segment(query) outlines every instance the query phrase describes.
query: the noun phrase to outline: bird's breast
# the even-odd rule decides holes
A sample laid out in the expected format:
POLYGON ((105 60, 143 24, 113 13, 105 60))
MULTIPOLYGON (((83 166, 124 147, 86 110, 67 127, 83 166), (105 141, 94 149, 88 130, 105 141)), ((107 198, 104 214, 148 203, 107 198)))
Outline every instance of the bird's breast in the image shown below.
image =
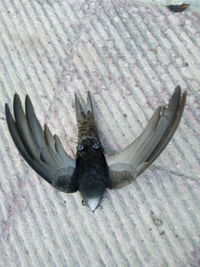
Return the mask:
POLYGON ((108 168, 105 160, 104 159, 100 160, 90 160, 78 159, 77 162, 76 169, 76 173, 80 186, 86 185, 89 186, 98 186, 98 184, 103 184, 106 186, 107 186, 108 176, 108 168))

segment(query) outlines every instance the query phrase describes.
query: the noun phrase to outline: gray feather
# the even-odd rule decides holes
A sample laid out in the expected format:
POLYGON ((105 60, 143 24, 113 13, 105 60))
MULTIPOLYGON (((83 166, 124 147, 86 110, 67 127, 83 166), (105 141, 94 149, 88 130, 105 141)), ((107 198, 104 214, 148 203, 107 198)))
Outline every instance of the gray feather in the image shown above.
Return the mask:
POLYGON ((158 107, 149 121, 146 127, 140 136, 123 150, 112 155, 106 155, 107 163, 109 167, 110 176, 109 187, 111 189, 115 189, 120 188, 130 183, 148 167, 152 164, 155 159, 159 156, 171 139, 181 119, 185 104, 186 98, 186 91, 181 96, 181 90, 180 86, 177 86, 172 96, 171 97, 167 106, 162 106, 158 107))
POLYGON ((14 99, 14 113, 15 121, 12 116, 9 108, 7 103, 5 107, 6 118, 9 130, 13 140, 15 144, 19 151, 30 166, 49 183, 57 188, 62 191, 69 192, 76 192, 75 184, 73 180, 73 174, 75 167, 75 160, 71 159, 65 151, 60 141, 57 137, 52 135, 47 125, 45 125, 45 130, 43 131, 36 116, 31 102, 28 96, 26 96, 26 116, 23 110, 20 98, 16 93, 14 99), (62 186, 60 186, 60 177, 62 177, 62 186))

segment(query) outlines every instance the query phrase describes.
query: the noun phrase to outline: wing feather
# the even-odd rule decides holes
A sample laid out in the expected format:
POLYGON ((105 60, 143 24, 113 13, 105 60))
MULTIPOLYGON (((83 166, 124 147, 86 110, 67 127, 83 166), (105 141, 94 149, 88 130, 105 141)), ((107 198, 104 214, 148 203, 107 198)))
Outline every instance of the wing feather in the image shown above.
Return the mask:
POLYGON ((110 178, 108 187, 111 189, 115 189, 120 188, 130 183, 150 165, 153 163, 153 162, 160 154, 169 142, 173 135, 181 119, 185 104, 186 98, 186 91, 182 95, 180 86, 177 86, 172 96, 171 97, 167 106, 159 106, 155 111, 141 135, 133 142, 121 151, 114 154, 110 156, 106 154, 106 158, 109 169, 110 178))
POLYGON ((31 131, 31 132, 36 144, 40 147, 42 147, 46 145, 44 137, 44 134, 41 126, 35 114, 33 106, 31 101, 28 95, 27 95, 25 99, 25 103, 26 115, 27 122, 31 131))
POLYGON ((30 166, 41 176, 49 183, 58 189, 65 192, 73 192, 77 191, 77 187, 73 177, 75 166, 75 162, 65 151, 63 147, 61 142, 57 136, 53 136, 50 131, 47 125, 44 126, 44 132, 35 114, 30 98, 27 95, 25 102, 26 114, 24 113, 21 102, 19 96, 15 93, 13 106, 14 108, 14 120, 7 104, 5 106, 6 119, 10 133, 15 144, 19 151, 30 166))
POLYGON ((56 152, 55 145, 55 140, 50 130, 49 129, 49 128, 46 123, 44 126, 44 131, 45 139, 47 144, 54 152, 54 153, 56 152))

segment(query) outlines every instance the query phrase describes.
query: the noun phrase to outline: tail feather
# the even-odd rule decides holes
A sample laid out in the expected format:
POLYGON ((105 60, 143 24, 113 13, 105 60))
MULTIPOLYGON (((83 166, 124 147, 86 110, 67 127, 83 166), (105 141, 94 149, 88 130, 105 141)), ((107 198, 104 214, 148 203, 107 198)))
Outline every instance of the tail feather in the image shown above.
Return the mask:
POLYGON ((88 111, 89 112, 93 113, 93 108, 92 104, 91 95, 89 91, 88 90, 87 97, 87 102, 85 111, 86 115, 88 111))
POLYGON ((79 143, 80 141, 86 138, 98 138, 97 128, 96 127, 94 119, 92 102, 91 95, 89 91, 88 90, 87 99, 87 103, 84 103, 84 105, 81 105, 80 101, 78 98, 77 94, 75 92, 75 98, 76 114, 78 129, 78 133, 79 143))
POLYGON ((80 102, 76 93, 75 94, 75 103, 76 115, 77 121, 78 123, 82 121, 83 119, 84 121, 85 114, 84 114, 82 106, 80 102))

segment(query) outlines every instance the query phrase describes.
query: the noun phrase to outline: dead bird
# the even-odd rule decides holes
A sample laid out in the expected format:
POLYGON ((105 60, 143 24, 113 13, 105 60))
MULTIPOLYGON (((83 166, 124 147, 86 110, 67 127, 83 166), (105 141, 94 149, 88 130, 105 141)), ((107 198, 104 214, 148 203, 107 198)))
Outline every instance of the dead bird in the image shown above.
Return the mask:
POLYGON ((167 7, 170 11, 175 12, 182 12, 190 6, 190 4, 183 4, 185 3, 178 5, 168 5, 167 7))
POLYGON ((28 94, 25 99, 25 113, 24 113, 19 95, 15 93, 13 106, 14 110, 14 119, 7 104, 5 106, 6 119, 10 133, 15 144, 21 154, 27 162, 37 173, 58 190, 68 193, 72 193, 79 191, 85 204, 94 212, 99 206, 106 190, 106 188, 111 189, 118 189, 127 185, 136 179, 145 169, 149 167, 160 154, 169 142, 179 124, 184 109, 186 98, 186 91, 182 93, 180 86, 177 86, 167 106, 159 106, 155 111, 146 126, 143 132, 130 144, 121 151, 110 155, 105 153, 100 140, 94 118, 91 97, 89 91, 87 97, 87 103, 83 107, 75 94, 75 101, 78 130, 78 145, 75 159, 73 159, 66 153, 60 140, 57 135, 52 135, 46 123, 43 130, 35 114, 33 106, 28 94))

